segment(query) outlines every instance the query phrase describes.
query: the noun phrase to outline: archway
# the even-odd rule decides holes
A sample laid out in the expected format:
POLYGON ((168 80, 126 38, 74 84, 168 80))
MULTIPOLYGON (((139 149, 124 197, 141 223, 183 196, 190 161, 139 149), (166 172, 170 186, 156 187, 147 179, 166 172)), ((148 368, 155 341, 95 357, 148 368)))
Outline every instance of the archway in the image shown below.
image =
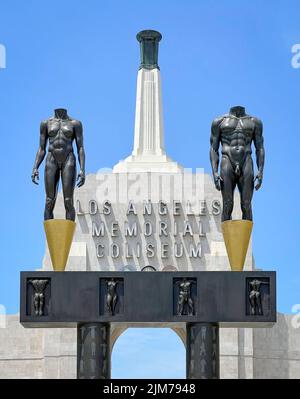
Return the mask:
POLYGON ((113 347, 111 356, 112 378, 136 378, 138 379, 143 378, 147 379, 170 378, 182 379, 186 378, 186 351, 182 340, 177 333, 170 328, 128 328, 117 338, 113 347))

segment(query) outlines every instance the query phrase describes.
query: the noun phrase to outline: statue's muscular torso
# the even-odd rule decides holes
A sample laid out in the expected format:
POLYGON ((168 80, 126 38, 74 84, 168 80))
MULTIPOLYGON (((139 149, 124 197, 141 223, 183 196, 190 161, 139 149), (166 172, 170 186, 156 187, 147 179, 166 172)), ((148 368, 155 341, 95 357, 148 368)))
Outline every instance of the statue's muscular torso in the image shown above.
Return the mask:
POLYGON ((57 162, 61 164, 65 162, 70 152, 73 152, 73 148, 72 143, 75 138, 74 128, 79 122, 75 120, 71 119, 61 119, 51 118, 45 122, 47 125, 47 132, 49 140, 49 151, 54 157, 57 162))
POLYGON ((191 283, 189 282, 185 282, 180 284, 180 294, 185 298, 189 297, 190 293, 190 287, 191 283))
POLYGON ((247 156, 251 154, 251 144, 254 138, 255 130, 258 121, 256 118, 246 115, 241 117, 237 117, 232 115, 227 114, 222 117, 221 118, 219 126, 220 130, 220 139, 222 146, 222 154, 229 157, 229 158, 234 165, 239 165, 240 169, 241 168, 247 156))

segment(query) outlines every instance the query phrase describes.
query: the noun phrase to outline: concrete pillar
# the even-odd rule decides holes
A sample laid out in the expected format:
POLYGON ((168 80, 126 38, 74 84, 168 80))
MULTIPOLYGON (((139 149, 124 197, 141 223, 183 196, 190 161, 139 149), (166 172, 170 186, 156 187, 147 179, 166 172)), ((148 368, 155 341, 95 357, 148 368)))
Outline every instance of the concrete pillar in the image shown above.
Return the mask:
POLYGON ((84 323, 77 326, 77 379, 110 379, 111 367, 110 360, 111 356, 110 349, 110 323, 84 323))
POLYGON ((138 156, 143 155, 161 156, 165 154, 164 147, 164 141, 163 120, 162 107, 161 88, 160 71, 157 69, 148 70, 143 68, 139 70, 138 74, 136 104, 135 126, 134 141, 134 147, 132 155, 138 156))
POLYGON ((186 342, 186 373, 187 379, 219 379, 219 329, 218 325, 211 323, 187 323, 186 330, 187 341, 186 342))

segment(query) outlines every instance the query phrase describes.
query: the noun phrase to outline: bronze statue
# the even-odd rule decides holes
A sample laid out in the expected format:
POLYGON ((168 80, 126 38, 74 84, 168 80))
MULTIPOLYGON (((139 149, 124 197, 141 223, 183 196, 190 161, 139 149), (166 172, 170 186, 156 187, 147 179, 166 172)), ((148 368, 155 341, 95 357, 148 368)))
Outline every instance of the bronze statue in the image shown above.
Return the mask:
POLYGON ((85 154, 83 144, 83 135, 81 122, 70 117, 67 113, 67 109, 55 109, 54 116, 47 120, 41 122, 40 131, 40 145, 36 157, 31 177, 33 183, 38 184, 39 176, 38 168, 43 161, 46 153, 47 140, 49 143, 48 154, 46 159, 45 172, 45 179, 46 201, 44 215, 44 220, 53 219, 53 212, 56 200, 59 181, 61 176, 65 208, 66 212, 66 219, 75 221, 75 211, 73 203, 73 194, 75 186, 76 176, 76 161, 73 150, 73 140, 76 143, 80 167, 80 171, 77 177, 77 186, 80 187, 85 183, 85 154))
POLYGON ((177 314, 181 316, 182 315, 186 315, 190 316, 193 315, 194 311, 194 304, 191 295, 191 286, 193 282, 184 278, 183 280, 179 281, 179 293, 177 309, 177 314), (186 309, 187 307, 187 311, 186 313, 186 309))
POLYGON ((35 314, 37 316, 43 316, 44 314, 44 306, 45 296, 44 292, 47 284, 48 284, 48 280, 46 279, 33 279, 29 281, 32 285, 34 289, 34 294, 33 298, 35 314))
POLYGON ((257 118, 246 114, 244 106, 235 106, 230 109, 229 113, 217 118, 212 122, 210 144, 210 159, 213 173, 214 181, 217 190, 221 191, 223 199, 223 206, 222 221, 231 220, 233 208, 233 200, 234 190, 237 185, 240 193, 241 199, 242 218, 245 220, 252 220, 252 209, 251 204, 254 186, 254 182, 257 181, 255 188, 257 191, 261 186, 263 177, 264 161, 265 156, 263 134, 263 126, 261 121, 257 118), (253 141, 256 151, 256 161, 258 169, 258 174, 254 177, 251 145, 253 141), (222 148, 222 157, 219 174, 218 170, 219 166, 219 148, 221 142, 222 148))
POLYGON ((113 278, 112 278, 106 282, 107 287, 106 304, 106 308, 107 310, 110 315, 114 315, 115 311, 115 307, 117 302, 118 296, 117 297, 116 287, 118 283, 118 281, 113 278))
POLYGON ((260 288, 262 284, 269 284, 269 282, 265 282, 257 279, 255 279, 249 282, 250 288, 249 300, 250 302, 250 311, 251 315, 263 315, 263 312, 261 298, 260 288))

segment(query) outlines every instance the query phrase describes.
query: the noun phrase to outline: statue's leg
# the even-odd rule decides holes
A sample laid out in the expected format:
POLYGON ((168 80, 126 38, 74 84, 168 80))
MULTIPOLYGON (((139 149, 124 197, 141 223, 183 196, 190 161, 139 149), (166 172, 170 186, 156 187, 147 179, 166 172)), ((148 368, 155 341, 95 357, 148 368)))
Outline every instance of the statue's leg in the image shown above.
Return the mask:
POLYGON ((46 201, 44 213, 44 220, 53 219, 53 212, 56 200, 58 187, 59 177, 59 168, 57 163, 53 155, 49 153, 46 160, 45 173, 44 177, 45 185, 46 197, 46 201))
POLYGON ((189 315, 193 315, 194 311, 193 301, 190 297, 188 300, 189 312, 188 311, 189 315))
POLYGON ((76 159, 72 151, 68 156, 62 169, 62 184, 63 190, 64 202, 66 213, 66 219, 74 221, 75 219, 75 209, 73 203, 73 196, 76 179, 76 159))
POLYGON ((109 314, 112 314, 112 298, 110 294, 107 294, 106 301, 106 307, 109 314))
POLYGON ((39 294, 39 315, 41 316, 43 315, 44 301, 44 294, 40 293, 42 294, 39 294))
POLYGON ((118 299, 117 295, 115 295, 113 296, 112 307, 112 314, 114 314, 117 301, 117 297, 118 299))
POLYGON ((39 294, 35 293, 34 296, 34 305, 35 315, 37 315, 38 317, 39 313, 39 294))
POLYGON ((256 301, 259 315, 262 315, 262 308, 261 297, 260 293, 257 293, 256 297, 256 301))
POLYGON ((221 163, 221 171, 220 175, 223 180, 222 184, 222 188, 221 192, 222 192, 223 203, 222 222, 227 220, 231 220, 231 217, 233 209, 233 195, 236 184, 235 176, 231 162, 227 156, 223 156, 221 163))
POLYGON ((252 220, 252 208, 251 203, 253 194, 254 184, 253 180, 254 176, 253 169, 253 164, 250 154, 245 161, 243 166, 243 170, 238 182, 238 187, 240 192, 241 198, 241 202, 242 218, 245 220, 252 220))
POLYGON ((253 293, 250 293, 249 299, 250 301, 251 315, 255 315, 255 310, 256 306, 255 299, 255 293, 251 292, 253 293))
POLYGON ((180 296, 178 301, 177 312, 178 315, 182 315, 183 309, 183 298, 184 297, 180 296))

